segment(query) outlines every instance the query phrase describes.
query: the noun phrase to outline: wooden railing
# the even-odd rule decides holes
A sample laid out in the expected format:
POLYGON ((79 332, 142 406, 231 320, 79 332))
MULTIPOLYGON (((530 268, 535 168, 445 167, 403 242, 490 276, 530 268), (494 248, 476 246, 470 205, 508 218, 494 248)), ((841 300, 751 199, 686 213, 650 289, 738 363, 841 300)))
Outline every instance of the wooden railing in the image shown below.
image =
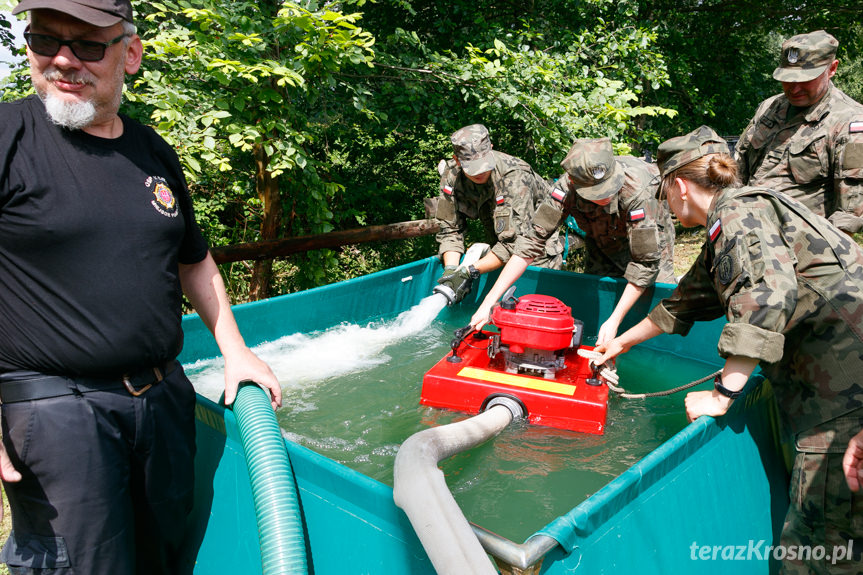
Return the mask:
POLYGON ((439 230, 439 226, 434 219, 425 219, 337 231, 324 234, 301 236, 211 248, 211 252, 216 263, 226 263, 245 260, 261 260, 272 259, 306 251, 335 248, 341 246, 383 240, 404 239, 434 234, 439 230))

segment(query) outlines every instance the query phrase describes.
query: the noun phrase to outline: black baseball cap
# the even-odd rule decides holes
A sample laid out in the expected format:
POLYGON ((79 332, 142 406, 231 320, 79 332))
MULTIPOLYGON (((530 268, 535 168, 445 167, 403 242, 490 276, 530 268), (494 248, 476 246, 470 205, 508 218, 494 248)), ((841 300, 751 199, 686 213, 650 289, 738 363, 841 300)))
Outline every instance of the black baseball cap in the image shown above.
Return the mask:
POLYGON ((133 23, 133 12, 130 0, 22 0, 12 11, 12 15, 35 9, 46 9, 64 13, 84 22, 100 27, 110 27, 123 20, 133 23))

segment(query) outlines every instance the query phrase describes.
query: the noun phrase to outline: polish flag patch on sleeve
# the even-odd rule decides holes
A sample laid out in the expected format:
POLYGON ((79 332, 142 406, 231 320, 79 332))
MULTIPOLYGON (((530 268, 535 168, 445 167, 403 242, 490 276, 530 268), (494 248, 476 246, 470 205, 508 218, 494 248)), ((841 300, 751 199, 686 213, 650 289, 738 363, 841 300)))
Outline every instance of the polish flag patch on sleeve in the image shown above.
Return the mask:
POLYGON ((557 201, 563 203, 566 198, 567 193, 562 190, 558 188, 554 188, 551 193, 552 198, 557 201))
POLYGON ((853 121, 849 123, 849 133, 859 133, 863 132, 863 121, 853 121))
POLYGON ((637 221, 641 220, 645 218, 645 210, 642 208, 638 208, 640 209, 633 210, 629 212, 630 221, 637 221))
POLYGON ((499 205, 503 204, 505 201, 505 200, 504 196, 500 195, 496 197, 496 204, 499 205))
POLYGON ((714 242, 721 232, 721 219, 717 219, 714 223, 710 228, 708 232, 709 239, 714 242))
POLYGON ((446 185, 443 188, 443 192, 447 195, 452 195, 453 191, 453 190, 452 186, 446 185))

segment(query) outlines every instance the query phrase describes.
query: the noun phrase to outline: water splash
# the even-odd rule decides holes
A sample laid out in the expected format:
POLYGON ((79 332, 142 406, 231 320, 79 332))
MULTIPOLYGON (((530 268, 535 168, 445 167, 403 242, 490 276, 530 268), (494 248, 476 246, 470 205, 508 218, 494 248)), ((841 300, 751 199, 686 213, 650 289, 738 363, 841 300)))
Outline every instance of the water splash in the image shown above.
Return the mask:
MULTIPOLYGON (((317 381, 322 381, 332 377, 360 371, 387 362, 390 358, 385 352, 386 348, 395 343, 424 333, 448 302, 442 294, 433 294, 389 321, 375 322, 362 326, 351 324, 342 324, 321 332, 309 334, 295 333, 253 348, 256 354, 270 366, 285 389, 307 387, 317 381)), ((216 402, 224 390, 224 363, 222 358, 198 361, 188 367, 187 371, 198 393, 216 402)))

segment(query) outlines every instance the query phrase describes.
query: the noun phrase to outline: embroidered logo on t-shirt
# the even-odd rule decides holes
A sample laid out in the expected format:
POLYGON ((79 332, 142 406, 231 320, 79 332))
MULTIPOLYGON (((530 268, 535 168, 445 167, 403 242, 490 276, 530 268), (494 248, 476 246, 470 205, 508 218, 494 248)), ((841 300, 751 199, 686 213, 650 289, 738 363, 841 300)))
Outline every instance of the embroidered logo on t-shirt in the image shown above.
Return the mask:
POLYGON ((166 180, 157 176, 151 176, 145 181, 145 185, 152 193, 154 197, 150 204, 161 214, 167 217, 176 217, 179 212, 176 197, 168 185, 166 180))

